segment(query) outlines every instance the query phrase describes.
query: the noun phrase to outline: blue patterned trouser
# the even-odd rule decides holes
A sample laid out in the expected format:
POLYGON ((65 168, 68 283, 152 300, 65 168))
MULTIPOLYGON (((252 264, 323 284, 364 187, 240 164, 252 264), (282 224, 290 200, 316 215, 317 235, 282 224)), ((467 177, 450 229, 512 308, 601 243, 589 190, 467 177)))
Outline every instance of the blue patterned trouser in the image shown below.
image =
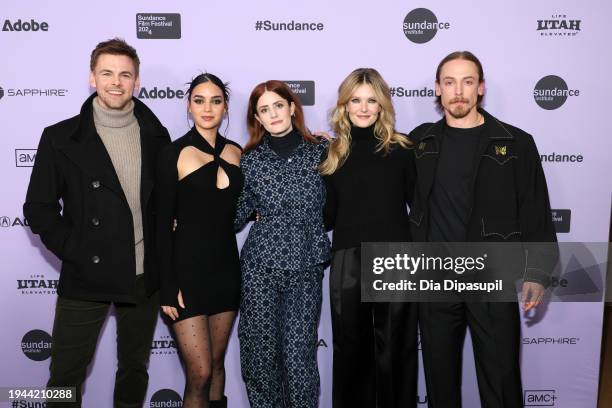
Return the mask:
POLYGON ((272 269, 259 266, 247 261, 242 263, 242 283, 240 313, 238 332, 240 343, 241 368, 251 406, 256 408, 299 407, 317 407, 319 398, 319 374, 317 364, 318 325, 320 315, 323 266, 314 266, 308 270, 295 271, 272 269))

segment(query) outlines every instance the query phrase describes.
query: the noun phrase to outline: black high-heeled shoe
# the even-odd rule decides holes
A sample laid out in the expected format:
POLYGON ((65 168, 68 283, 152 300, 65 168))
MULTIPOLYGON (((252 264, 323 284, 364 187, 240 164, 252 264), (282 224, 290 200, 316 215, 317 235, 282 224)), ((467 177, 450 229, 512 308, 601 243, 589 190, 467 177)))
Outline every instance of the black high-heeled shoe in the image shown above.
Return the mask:
POLYGON ((227 397, 223 395, 222 399, 219 400, 209 401, 209 407, 212 408, 227 408, 227 397))

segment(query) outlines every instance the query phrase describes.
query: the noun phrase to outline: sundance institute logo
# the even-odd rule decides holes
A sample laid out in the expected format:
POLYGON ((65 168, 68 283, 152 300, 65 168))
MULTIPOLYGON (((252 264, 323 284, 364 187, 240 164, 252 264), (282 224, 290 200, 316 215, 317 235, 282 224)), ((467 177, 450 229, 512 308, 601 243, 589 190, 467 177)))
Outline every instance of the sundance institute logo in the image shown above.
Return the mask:
POLYGON ((534 98, 536 103, 542 108, 548 110, 553 110, 562 106, 566 101, 569 96, 579 96, 579 90, 568 89, 568 85, 561 77, 554 75, 548 75, 539 80, 535 86, 534 91, 534 98))
POLYGON ((21 348, 25 356, 34 361, 43 361, 50 357, 52 342, 51 336, 45 331, 36 329, 28 332, 23 336, 21 343, 21 348))
POLYGON ((168 408, 181 407, 183 406, 182 399, 179 394, 175 391, 171 389, 160 389, 153 394, 150 400, 149 404, 149 408, 168 408))
POLYGON ((409 12, 406 16, 403 23, 403 31, 406 37, 411 41, 418 44, 426 43, 432 39, 437 34, 438 29, 442 29, 446 30, 450 28, 450 23, 446 22, 439 22, 435 14, 430 10, 423 8, 418 8, 409 12))

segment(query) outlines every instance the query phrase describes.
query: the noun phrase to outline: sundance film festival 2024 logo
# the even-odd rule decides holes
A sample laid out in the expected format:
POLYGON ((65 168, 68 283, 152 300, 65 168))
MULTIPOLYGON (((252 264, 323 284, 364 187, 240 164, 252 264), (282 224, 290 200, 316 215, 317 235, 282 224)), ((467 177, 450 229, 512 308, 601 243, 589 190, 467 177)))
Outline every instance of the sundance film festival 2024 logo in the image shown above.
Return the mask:
POLYGON ((136 16, 136 21, 137 39, 181 39, 181 15, 178 13, 138 13, 136 16))
POLYGON ((315 82, 311 80, 305 80, 301 81, 293 80, 284 80, 285 84, 292 90, 294 94, 298 96, 302 105, 307 106, 311 106, 315 104, 315 82))
POLYGON ((26 357, 34 361, 43 361, 50 357, 51 353, 52 339, 50 335, 43 330, 36 329, 28 332, 22 337, 21 346, 22 351, 26 357))
POLYGON ((149 402, 148 408, 169 408, 182 407, 183 405, 182 399, 179 394, 175 391, 171 389, 160 389, 153 394, 149 402))
POLYGON ((553 224, 557 233, 570 233, 571 217, 571 209, 551 209, 553 224))
POLYGON ((537 20, 537 32, 540 36, 547 37, 564 37, 566 38, 575 36, 581 32, 581 24, 582 20, 574 19, 570 19, 564 14, 553 14, 550 18, 537 20))
POLYGON ((542 108, 546 110, 552 110, 560 108, 566 101, 570 97, 578 97, 580 93, 578 89, 569 89, 567 84, 563 78, 555 75, 548 75, 539 80, 536 84, 533 93, 535 102, 542 108))
POLYGON ((403 31, 405 36, 412 42, 419 44, 425 43, 434 38, 438 30, 447 30, 451 27, 449 22, 439 22, 435 14, 430 10, 423 8, 418 8, 409 12, 406 16, 403 22, 403 31))

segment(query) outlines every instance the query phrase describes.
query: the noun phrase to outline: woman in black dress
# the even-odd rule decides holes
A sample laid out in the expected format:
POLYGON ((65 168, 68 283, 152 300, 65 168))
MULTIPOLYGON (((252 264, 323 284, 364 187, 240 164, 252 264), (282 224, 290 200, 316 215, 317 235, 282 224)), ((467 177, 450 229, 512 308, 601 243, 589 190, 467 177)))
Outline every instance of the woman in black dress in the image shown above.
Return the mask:
POLYGON ((183 407, 226 407, 227 401, 223 394, 225 380, 224 355, 231 330, 239 305, 240 273, 239 257, 233 225, 238 197, 242 188, 243 178, 239 165, 241 154, 240 146, 220 135, 217 130, 227 113, 229 92, 227 86, 217 77, 211 74, 202 74, 193 79, 187 92, 189 112, 194 122, 194 127, 182 137, 176 140, 162 152, 158 168, 157 211, 157 245, 161 274, 161 302, 163 312, 171 319, 176 338, 186 368, 186 380, 183 407))

